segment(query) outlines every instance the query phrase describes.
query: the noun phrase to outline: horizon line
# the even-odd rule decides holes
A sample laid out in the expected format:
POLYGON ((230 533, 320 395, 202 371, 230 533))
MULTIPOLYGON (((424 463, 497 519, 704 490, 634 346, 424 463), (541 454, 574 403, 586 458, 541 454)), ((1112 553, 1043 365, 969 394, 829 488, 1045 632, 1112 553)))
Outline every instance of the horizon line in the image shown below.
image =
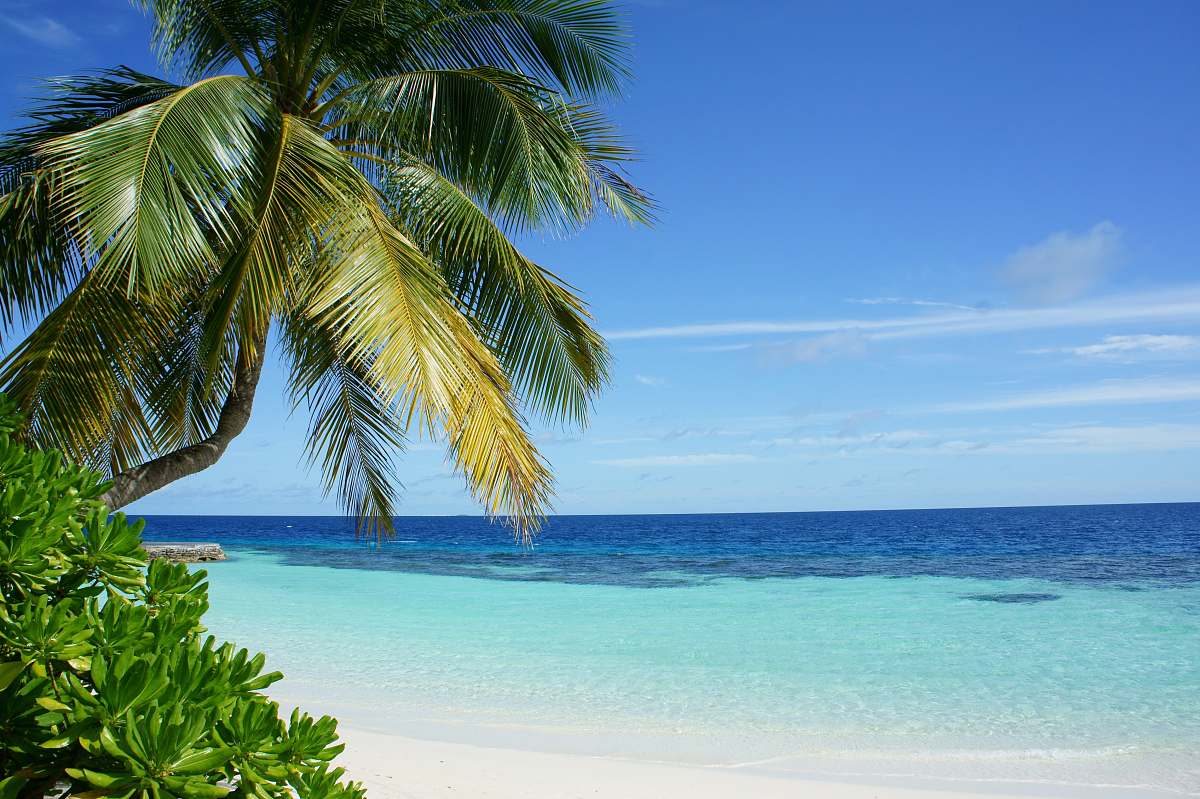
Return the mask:
MULTIPOLYGON (((784 511, 722 511, 688 512, 602 513, 574 513, 548 514, 546 518, 573 517, 654 516, 713 516, 822 514, 837 513, 874 513, 971 510, 1005 510, 1063 508, 1141 506, 1178 505, 1200 505, 1200 499, 1194 500, 1180 500, 1090 503, 1086 502, 1073 502, 1046 504, 980 505, 891 507, 848 509, 827 509, 784 511)), ((344 519, 353 523, 355 517, 338 514, 274 514, 142 513, 136 517, 267 518, 305 518, 344 519)), ((444 514, 396 514, 392 518, 432 519, 461 518, 481 519, 502 526, 505 520, 498 517, 489 517, 484 514, 448 513, 444 514)), ((135 516, 126 512, 126 516, 135 516)))

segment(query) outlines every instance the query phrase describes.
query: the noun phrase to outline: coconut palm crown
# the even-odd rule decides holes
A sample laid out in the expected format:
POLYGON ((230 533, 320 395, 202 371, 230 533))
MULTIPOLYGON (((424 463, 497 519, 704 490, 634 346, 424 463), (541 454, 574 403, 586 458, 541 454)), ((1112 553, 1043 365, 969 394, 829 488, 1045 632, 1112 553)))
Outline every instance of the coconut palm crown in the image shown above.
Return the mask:
POLYGON ((388 535, 398 491, 393 458, 412 437, 435 437, 489 513, 512 521, 523 536, 535 529, 551 498, 552 476, 527 432, 527 413, 562 424, 583 424, 607 372, 609 353, 576 292, 515 248, 512 236, 528 231, 572 232, 602 210, 636 223, 649 223, 654 205, 622 172, 633 153, 593 104, 618 94, 627 76, 626 32, 607 0, 140 0, 155 22, 155 45, 171 82, 124 67, 55 81, 26 124, 0 141, 0 320, 6 332, 32 330, 0 364, 0 384, 28 416, 25 439, 112 474, 106 500, 114 509, 214 463, 246 424, 271 334, 286 364, 291 399, 312 412, 308 454, 322 469, 325 484, 371 535, 388 535))

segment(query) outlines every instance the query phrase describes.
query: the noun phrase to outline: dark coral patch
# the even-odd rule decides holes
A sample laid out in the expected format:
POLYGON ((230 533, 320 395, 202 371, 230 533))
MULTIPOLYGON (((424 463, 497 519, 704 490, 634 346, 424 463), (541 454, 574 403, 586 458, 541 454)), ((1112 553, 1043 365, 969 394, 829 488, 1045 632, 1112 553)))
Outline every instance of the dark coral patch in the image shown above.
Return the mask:
POLYGON ((1050 593, 985 593, 965 595, 964 598, 976 601, 1018 604, 1033 604, 1060 599, 1061 595, 1050 593))

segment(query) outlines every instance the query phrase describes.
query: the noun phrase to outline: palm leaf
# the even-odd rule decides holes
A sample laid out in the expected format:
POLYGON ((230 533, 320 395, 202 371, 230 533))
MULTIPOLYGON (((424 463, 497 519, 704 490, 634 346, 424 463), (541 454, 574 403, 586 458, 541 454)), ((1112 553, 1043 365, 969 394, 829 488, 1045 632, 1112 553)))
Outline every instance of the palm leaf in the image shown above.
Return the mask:
POLYGON ((551 476, 523 426, 501 366, 455 307, 448 288, 415 246, 396 231, 376 207, 363 207, 359 215, 342 223, 352 245, 330 268, 328 279, 308 310, 339 331, 352 358, 371 361, 373 371, 389 396, 426 435, 444 437, 456 467, 465 473, 471 490, 490 512, 511 522, 522 536, 532 533, 546 511, 550 493, 551 476), (357 298, 352 305, 344 301, 348 296, 357 298))
POLYGON ((20 175, 36 167, 36 150, 39 145, 54 138, 88 129, 135 108, 158 100, 179 90, 183 87, 125 66, 86 74, 48 79, 43 84, 44 94, 24 116, 29 123, 8 133, 0 141, 0 190, 9 190, 20 175))
POLYGON ((180 301, 180 310, 153 356, 142 360, 139 382, 149 387, 145 399, 147 414, 154 429, 157 452, 170 451, 195 444, 211 435, 216 428, 221 407, 232 386, 238 336, 229 331, 214 348, 204 334, 212 312, 202 295, 180 301))
POLYGON ((86 264, 82 255, 61 226, 54 223, 49 188, 45 181, 30 177, 22 184, 0 197, 0 322, 7 331, 18 320, 27 323, 43 316, 59 304, 86 272, 86 264))
POLYGON ((626 59, 628 33, 622 21, 614 14, 610 4, 601 0, 453 0, 439 3, 385 2, 388 11, 402 6, 409 13, 396 16, 394 29, 400 45, 395 51, 428 66, 454 67, 490 65, 528 74, 544 83, 552 82, 571 95, 617 94, 629 74, 626 59))
MULTIPOLYGON (((511 232, 531 227, 570 232, 594 216, 598 203, 620 218, 647 225, 654 219, 654 202, 619 172, 633 157, 633 152, 603 115, 587 105, 571 104, 521 75, 491 68, 459 70, 432 70, 378 78, 358 86, 333 108, 332 127, 336 140, 370 157, 416 154, 461 187, 511 232)), ((369 176, 373 172, 369 157, 360 166, 369 176)))
POLYGON ((178 86, 123 66, 95 74, 60 78, 46 81, 47 95, 25 114, 30 123, 7 134, 0 142, 0 323, 9 328, 18 318, 26 322, 41 317, 58 304, 86 273, 85 258, 57 218, 50 199, 54 192, 46 170, 40 168, 38 146, 57 137, 81 131, 178 90, 178 86))
POLYGON ((394 165, 388 184, 390 200, 404 226, 441 267, 447 281, 527 402, 553 420, 585 424, 592 398, 608 377, 609 353, 600 335, 592 328, 583 301, 556 277, 524 257, 467 193, 420 159, 410 158, 394 165))
POLYGON ((150 292, 193 273, 198 265, 211 265, 219 260, 214 248, 231 244, 254 203, 255 180, 247 180, 258 168, 261 137, 256 124, 270 111, 259 85, 242 78, 224 76, 201 81, 155 102, 137 108, 87 130, 48 141, 38 148, 56 192, 54 203, 73 230, 73 237, 86 256, 97 258, 93 270, 103 282, 119 281, 130 294, 140 288, 150 292))
POLYGON ((581 149, 559 116, 549 111, 550 96, 541 87, 518 74, 492 68, 458 70, 428 70, 376 79, 360 86, 342 110, 347 122, 333 128, 336 138, 353 143, 365 141, 384 155, 397 151, 419 154, 475 197, 510 230, 552 228, 564 232, 577 228, 591 215, 591 188, 581 149))
POLYGON ((143 9, 151 13, 155 21, 154 42, 161 61, 169 67, 177 68, 191 79, 197 79, 236 60, 242 63, 248 73, 252 72, 251 62, 260 59, 263 44, 271 39, 279 29, 281 3, 271 0, 132 0, 143 9))
POLYGON ((278 313, 291 277, 290 267, 296 249, 319 238, 321 230, 337 207, 306 154, 298 156, 292 131, 305 123, 288 114, 270 114, 264 121, 271 144, 263 146, 267 157, 262 167, 249 181, 248 196, 254 197, 255 207, 247 220, 248 226, 229 253, 208 289, 208 298, 213 307, 204 329, 204 348, 210 352, 235 329, 242 331, 239 341, 243 347, 250 346, 267 327, 273 314, 278 313), (240 317, 235 324, 235 313, 240 317))
POLYGON ((402 410, 408 431, 445 438, 456 466, 465 473, 469 487, 491 513, 507 518, 523 536, 535 529, 547 507, 551 481, 549 472, 525 430, 501 366, 456 307, 446 282, 420 250, 391 224, 377 202, 374 190, 341 154, 314 133, 300 127, 295 134, 316 152, 328 152, 320 162, 323 178, 337 183, 345 213, 328 228, 314 289, 304 300, 302 313, 334 331, 343 343, 347 358, 369 366, 388 402, 402 410))
POLYGON ((594 195, 612 216, 634 224, 649 225, 656 220, 657 204, 649 195, 633 183, 624 173, 624 167, 634 160, 634 151, 624 140, 609 121, 596 109, 586 105, 562 103, 557 109, 565 126, 579 145, 594 195))
POLYGON ((146 387, 140 365, 153 356, 166 337, 168 304, 154 305, 137 304, 123 294, 106 289, 90 273, 44 321, 0 363, 0 383, 27 414, 25 437, 40 447, 63 450, 73 460, 97 468, 123 470, 139 464, 155 447, 154 435, 140 405, 146 387))
POLYGON ((326 493, 336 492, 342 506, 359 520, 358 533, 381 540, 394 535, 395 465, 393 454, 403 448, 404 420, 386 400, 368 361, 349 358, 336 333, 311 319, 292 315, 283 323, 283 346, 291 365, 289 387, 294 403, 307 402, 312 419, 305 449, 311 463, 321 465, 326 493))
POLYGON ((309 457, 321 466, 327 488, 377 536, 388 533, 396 494, 393 457, 408 434, 440 439, 488 512, 508 519, 526 537, 550 505, 551 474, 527 434, 522 407, 557 421, 582 423, 608 369, 608 353, 576 291, 520 253, 507 236, 523 230, 573 232, 603 208, 631 222, 650 222, 655 206, 623 173, 632 152, 601 113, 579 100, 618 91, 626 73, 624 25, 605 0, 134 0, 154 16, 161 60, 196 83, 181 87, 126 69, 62 81, 25 127, 0 142, 0 322, 45 318, 0 364, 0 380, 31 414, 27 437, 114 472, 144 464, 162 486, 192 443, 211 442, 217 455, 245 425, 271 325, 282 322, 294 402, 307 401, 313 413, 309 457), (237 61, 247 76, 213 75, 237 61))

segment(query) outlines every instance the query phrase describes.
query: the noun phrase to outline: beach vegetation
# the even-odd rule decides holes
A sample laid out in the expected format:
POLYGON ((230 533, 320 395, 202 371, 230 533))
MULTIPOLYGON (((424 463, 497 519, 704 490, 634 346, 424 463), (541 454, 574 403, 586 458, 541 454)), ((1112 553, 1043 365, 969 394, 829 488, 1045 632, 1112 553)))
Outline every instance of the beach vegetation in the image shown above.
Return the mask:
POLYGON ((123 799, 219 799, 226 796, 265 799, 363 799, 361 786, 346 783, 331 761, 342 749, 332 717, 316 719, 296 709, 283 721, 278 705, 261 692, 283 675, 264 671, 265 658, 206 635, 202 617, 208 607, 206 573, 161 560, 148 563, 139 538, 142 524, 110 512, 101 499, 109 484, 99 472, 70 464, 58 451, 32 451, 13 438, 23 421, 10 399, 0 399, 0 799, 40 799, 45 796, 112 797, 123 799))
POLYGON ((611 2, 598 0, 136 0, 154 21, 154 45, 169 80, 124 66, 51 81, 23 125, 0 140, 0 327, 29 329, 0 363, 0 384, 26 415, 19 437, 111 477, 104 499, 113 510, 214 464, 247 424, 270 344, 277 344, 291 401, 311 415, 307 455, 322 472, 324 487, 375 536, 390 533, 399 486, 394 460, 411 438, 436 439, 485 509, 529 535, 549 507, 553 475, 529 434, 529 418, 582 426, 609 370, 609 352, 577 290, 517 249, 520 234, 571 234, 602 211, 633 223, 650 223, 654 204, 624 173, 634 153, 596 104, 618 95, 628 75, 626 30, 611 2))

